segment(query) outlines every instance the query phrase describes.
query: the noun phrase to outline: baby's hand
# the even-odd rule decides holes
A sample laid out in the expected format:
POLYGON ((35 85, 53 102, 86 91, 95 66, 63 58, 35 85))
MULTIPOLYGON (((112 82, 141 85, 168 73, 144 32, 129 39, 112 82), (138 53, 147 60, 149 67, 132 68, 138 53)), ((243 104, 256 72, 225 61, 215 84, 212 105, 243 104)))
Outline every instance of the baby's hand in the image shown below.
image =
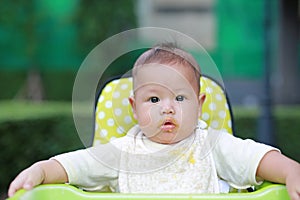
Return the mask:
POLYGON ((11 197, 15 194, 15 192, 22 188, 26 190, 29 190, 33 188, 33 187, 42 183, 45 177, 44 171, 43 170, 39 163, 35 163, 35 164, 21 172, 11 183, 8 192, 8 196, 11 197))
POLYGON ((289 170, 288 174, 286 178, 286 186, 291 199, 292 200, 300 200, 300 164, 293 170, 289 170))
POLYGON ((47 160, 45 161, 41 161, 34 164, 30 167, 21 172, 10 185, 8 192, 8 197, 12 197, 16 191, 23 188, 24 189, 29 190, 33 188, 35 186, 44 183, 44 184, 49 183, 64 183, 68 182, 68 177, 66 172, 63 167, 58 161, 54 160, 47 160))

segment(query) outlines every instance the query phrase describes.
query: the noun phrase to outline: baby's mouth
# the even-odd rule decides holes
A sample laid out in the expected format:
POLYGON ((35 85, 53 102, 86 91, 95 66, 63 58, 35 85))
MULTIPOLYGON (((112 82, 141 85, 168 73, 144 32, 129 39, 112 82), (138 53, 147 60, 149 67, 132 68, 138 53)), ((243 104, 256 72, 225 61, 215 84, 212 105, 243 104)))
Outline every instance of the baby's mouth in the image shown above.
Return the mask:
POLYGON ((173 132, 173 130, 177 127, 177 123, 176 122, 174 119, 167 119, 162 123, 161 128, 161 130, 165 132, 173 132))

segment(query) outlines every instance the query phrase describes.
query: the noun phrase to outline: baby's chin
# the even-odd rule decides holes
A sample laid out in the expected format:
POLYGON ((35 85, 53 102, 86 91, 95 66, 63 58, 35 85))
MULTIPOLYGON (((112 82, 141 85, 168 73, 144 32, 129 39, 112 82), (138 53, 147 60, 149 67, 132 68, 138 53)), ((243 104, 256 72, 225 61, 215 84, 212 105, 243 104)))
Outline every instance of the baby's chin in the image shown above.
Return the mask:
POLYGON ((176 133, 170 132, 172 133, 168 132, 161 132, 160 134, 152 137, 149 137, 147 138, 154 142, 162 144, 174 144, 179 142, 185 138, 178 137, 178 134, 176 133))
POLYGON ((180 126, 176 126, 176 128, 168 129, 162 129, 161 127, 157 129, 149 129, 149 127, 142 127, 141 125, 141 129, 145 136, 150 140, 157 143, 164 144, 174 144, 179 142, 189 137, 194 131, 194 129, 190 129, 190 128, 187 130, 180 126))

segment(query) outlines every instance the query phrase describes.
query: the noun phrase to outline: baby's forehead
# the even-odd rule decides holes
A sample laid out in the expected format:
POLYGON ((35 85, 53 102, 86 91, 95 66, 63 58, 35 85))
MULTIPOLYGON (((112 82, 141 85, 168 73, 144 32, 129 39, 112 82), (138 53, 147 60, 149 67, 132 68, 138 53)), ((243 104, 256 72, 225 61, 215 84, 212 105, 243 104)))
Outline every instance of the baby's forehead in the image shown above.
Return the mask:
POLYGON ((135 90, 146 85, 155 84, 162 85, 160 86, 168 87, 172 88, 176 86, 180 86, 181 88, 185 87, 197 89, 197 85, 198 81, 196 78, 195 73, 192 67, 179 64, 165 65, 167 64, 154 63, 149 64, 145 64, 138 66, 133 76, 133 85, 135 90))
POLYGON ((135 66, 135 69, 133 73, 133 78, 136 78, 142 75, 146 75, 138 72, 144 71, 153 72, 150 74, 154 73, 158 73, 159 72, 164 73, 168 72, 174 74, 180 75, 184 77, 185 76, 188 74, 190 75, 194 75, 195 73, 195 71, 192 66, 187 65, 179 63, 164 63, 152 62, 154 63, 150 63, 139 65, 140 66, 135 66))
POLYGON ((151 68, 151 69, 155 68, 156 71, 164 71, 167 69, 174 69, 171 71, 173 71, 179 74, 182 74, 183 76, 189 73, 190 74, 195 74, 198 72, 196 71, 195 71, 194 67, 187 64, 179 63, 173 62, 175 63, 167 63, 151 62, 153 63, 140 64, 142 65, 135 66, 132 73, 133 77, 136 77, 140 75, 138 72, 142 69, 147 68, 151 68))

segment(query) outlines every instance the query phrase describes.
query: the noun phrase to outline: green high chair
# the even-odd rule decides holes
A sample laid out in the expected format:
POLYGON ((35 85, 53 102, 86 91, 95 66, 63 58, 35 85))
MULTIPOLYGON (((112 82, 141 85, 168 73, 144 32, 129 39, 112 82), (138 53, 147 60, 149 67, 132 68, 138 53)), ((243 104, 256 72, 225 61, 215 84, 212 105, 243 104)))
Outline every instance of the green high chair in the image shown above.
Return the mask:
MULTIPOLYGON (((274 184, 266 182, 259 186, 251 188, 251 193, 247 190, 240 191, 233 188, 230 193, 226 194, 137 194, 106 193, 96 192, 90 192, 84 191, 74 186, 67 184, 55 184, 41 185, 36 187, 30 191, 20 190, 9 200, 15 200, 19 199, 30 200, 41 199, 46 200, 50 199, 63 200, 111 199, 109 200, 126 199, 144 200, 157 199, 163 199, 167 200, 180 199, 206 199, 217 200, 233 199, 240 200, 244 199, 261 200, 275 200, 290 199, 285 186, 280 184, 274 184)), ((95 145, 106 143, 116 138, 124 136, 129 129, 137 123, 133 116, 131 108, 129 103, 128 98, 132 93, 132 77, 118 77, 108 82, 100 91, 96 101, 95 118, 95 129, 92 144, 95 145)), ((200 80, 201 86, 201 93, 206 93, 206 99, 203 105, 202 112, 200 119, 206 122, 208 126, 217 129, 222 129, 234 135, 234 128, 233 117, 228 97, 223 87, 211 78, 203 75, 200 80)))

